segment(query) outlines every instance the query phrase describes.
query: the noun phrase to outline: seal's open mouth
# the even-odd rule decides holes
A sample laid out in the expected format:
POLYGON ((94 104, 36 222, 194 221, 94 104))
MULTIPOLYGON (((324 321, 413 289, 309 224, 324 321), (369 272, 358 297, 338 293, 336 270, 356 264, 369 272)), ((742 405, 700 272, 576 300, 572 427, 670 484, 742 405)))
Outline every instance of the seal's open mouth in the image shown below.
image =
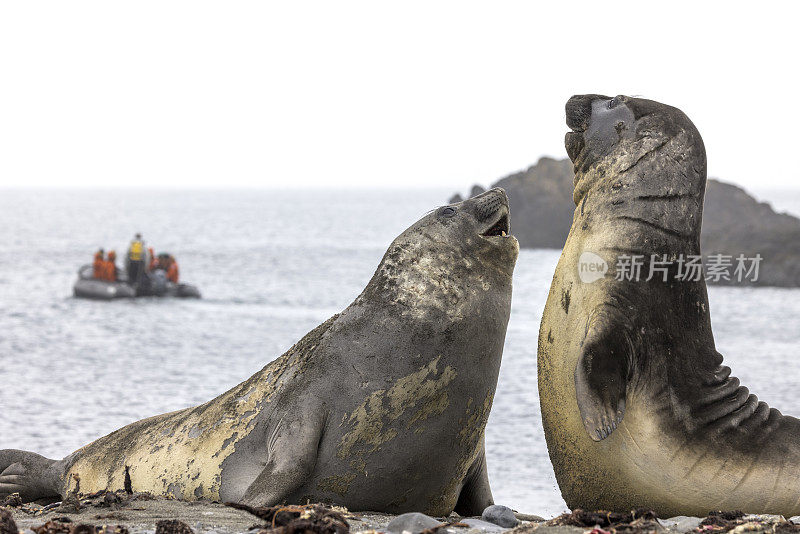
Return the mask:
POLYGON ((481 237, 491 241, 495 244, 517 242, 511 234, 509 200, 503 188, 493 188, 469 200, 473 205, 473 212, 478 225, 476 229, 481 237))
POLYGON ((510 222, 508 213, 505 208, 498 220, 487 230, 481 234, 484 237, 509 237, 511 233, 510 222))

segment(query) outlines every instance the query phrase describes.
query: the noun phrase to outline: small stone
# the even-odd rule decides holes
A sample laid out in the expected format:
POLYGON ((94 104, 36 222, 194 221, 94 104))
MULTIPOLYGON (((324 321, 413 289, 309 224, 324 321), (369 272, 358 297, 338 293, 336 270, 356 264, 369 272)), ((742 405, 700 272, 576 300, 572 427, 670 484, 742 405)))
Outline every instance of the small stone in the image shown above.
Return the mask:
POLYGON ((658 522, 663 526, 667 528, 671 528, 680 532, 687 532, 696 529, 700 524, 703 518, 688 516, 677 516, 667 519, 658 519, 658 522))
POLYGON ((107 491, 103 497, 103 506, 111 506, 120 503, 121 501, 120 497, 113 492, 107 491))
POLYGON ((399 515, 395 518, 385 527, 385 531, 394 534, 402 534, 406 533, 413 534, 418 534, 424 530, 430 529, 439 526, 442 522, 424 514, 416 512, 412 512, 399 515))
POLYGON ((156 527, 155 534, 194 534, 194 532, 190 526, 179 520, 161 520, 156 523, 156 527))
POLYGON ((463 519, 459 522, 469 526, 469 531, 486 532, 488 533, 493 532, 503 532, 509 529, 507 527, 503 527, 494 523, 485 521, 481 519, 467 518, 468 519, 463 519))
POLYGON ((80 500, 75 493, 70 493, 61 503, 57 509, 60 513, 79 513, 82 507, 80 500))
POLYGON ((484 521, 506 528, 515 528, 520 522, 510 508, 502 505, 489 505, 483 512, 481 518, 484 521))

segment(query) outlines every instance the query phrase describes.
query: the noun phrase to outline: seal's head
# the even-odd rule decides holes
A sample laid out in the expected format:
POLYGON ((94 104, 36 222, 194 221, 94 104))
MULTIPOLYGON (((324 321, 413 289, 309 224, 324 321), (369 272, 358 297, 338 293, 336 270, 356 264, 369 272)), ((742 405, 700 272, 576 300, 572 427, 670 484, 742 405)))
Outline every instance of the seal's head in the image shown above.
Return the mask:
POLYGON ((577 204, 590 189, 602 178, 627 172, 650 155, 663 152, 667 158, 674 158, 676 165, 685 167, 695 175, 700 183, 700 193, 704 187, 706 159, 702 139, 694 125, 681 110, 655 101, 619 95, 613 98, 595 94, 573 96, 566 104, 566 122, 572 131, 566 134, 565 141, 567 152, 574 165, 575 175, 575 187, 573 198, 577 204))
POLYGON ((482 269, 487 267, 511 276, 518 253, 519 246, 515 237, 511 235, 511 224, 508 197, 502 188, 495 188, 459 203, 443 206, 430 212, 398 237, 390 250, 413 243, 417 245, 418 259, 423 262, 427 258, 448 256, 451 265, 480 263, 482 269))
POLYGON ((373 295, 380 294, 383 301, 390 300, 407 307, 412 315, 426 314, 435 311, 458 317, 463 308, 474 305, 476 299, 508 293, 510 299, 511 278, 519 249, 518 241, 511 234, 510 210, 506 193, 501 188, 494 188, 482 194, 459 203, 443 206, 431 211, 396 238, 387 251, 375 275, 365 291, 373 295))

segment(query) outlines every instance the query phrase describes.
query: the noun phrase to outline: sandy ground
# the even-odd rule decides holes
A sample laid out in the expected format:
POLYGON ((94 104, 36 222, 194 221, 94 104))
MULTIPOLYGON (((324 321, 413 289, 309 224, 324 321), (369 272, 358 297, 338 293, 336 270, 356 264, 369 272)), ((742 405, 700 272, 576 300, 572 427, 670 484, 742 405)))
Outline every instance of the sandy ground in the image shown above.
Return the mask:
MULTIPOLYGON (((36 505, 25 505, 9 508, 21 534, 32 534, 32 529, 52 520, 80 524, 117 526, 124 525, 133 534, 154 534, 157 521, 177 519, 187 524, 198 534, 225 534, 254 533, 266 526, 264 522, 250 513, 207 501, 180 501, 146 495, 136 495, 121 500, 98 498, 83 500, 78 511, 74 501, 46 507, 36 505)), ((700 525, 700 518, 683 517, 621 525, 611 525, 601 529, 594 529, 590 526, 553 526, 534 516, 516 514, 523 522, 514 529, 506 529, 474 519, 467 520, 472 526, 455 526, 438 529, 437 534, 482 534, 506 532, 510 534, 529 534, 535 531, 539 534, 608 534, 616 533, 641 534, 656 532, 671 534, 691 532, 714 534, 728 532, 739 534, 758 532, 769 532, 773 534, 800 534, 800 526, 779 516, 741 516, 730 522, 721 520, 708 525, 700 525)), ((343 511, 352 532, 387 531, 386 527, 396 516, 378 513, 356 513, 343 511)), ((445 523, 454 523, 466 520, 452 513, 448 518, 436 518, 445 523)), ((799 522, 800 518, 790 518, 799 522)))
MULTIPOLYGON (((78 512, 71 506, 54 507, 45 511, 37 505, 27 505, 10 509, 21 533, 51 520, 62 520, 67 517, 71 522, 95 525, 125 525, 134 534, 154 533, 156 521, 177 519, 186 523, 198 533, 239 534, 264 527, 263 521, 247 512, 234 509, 223 504, 206 501, 180 501, 162 498, 134 497, 131 501, 107 505, 97 498, 93 504, 84 504, 78 512)), ((361 513, 345 512, 352 533, 375 530, 382 531, 395 516, 381 513, 361 513)), ((473 528, 453 528, 448 530, 465 534, 472 532, 488 532, 488 530, 473 528)), ((457 522, 460 518, 454 514, 447 518, 441 518, 443 522, 457 522)), ((493 530, 497 532, 510 530, 495 526, 493 530)))

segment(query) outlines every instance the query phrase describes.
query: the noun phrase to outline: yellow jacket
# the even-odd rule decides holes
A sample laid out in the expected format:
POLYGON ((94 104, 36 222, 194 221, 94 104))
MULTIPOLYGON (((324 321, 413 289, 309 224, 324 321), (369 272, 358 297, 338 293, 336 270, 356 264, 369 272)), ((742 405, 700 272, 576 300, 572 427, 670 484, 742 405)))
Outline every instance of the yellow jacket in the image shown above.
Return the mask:
POLYGON ((132 261, 142 261, 144 258, 144 246, 143 242, 139 241, 132 241, 128 253, 129 259, 132 261))

